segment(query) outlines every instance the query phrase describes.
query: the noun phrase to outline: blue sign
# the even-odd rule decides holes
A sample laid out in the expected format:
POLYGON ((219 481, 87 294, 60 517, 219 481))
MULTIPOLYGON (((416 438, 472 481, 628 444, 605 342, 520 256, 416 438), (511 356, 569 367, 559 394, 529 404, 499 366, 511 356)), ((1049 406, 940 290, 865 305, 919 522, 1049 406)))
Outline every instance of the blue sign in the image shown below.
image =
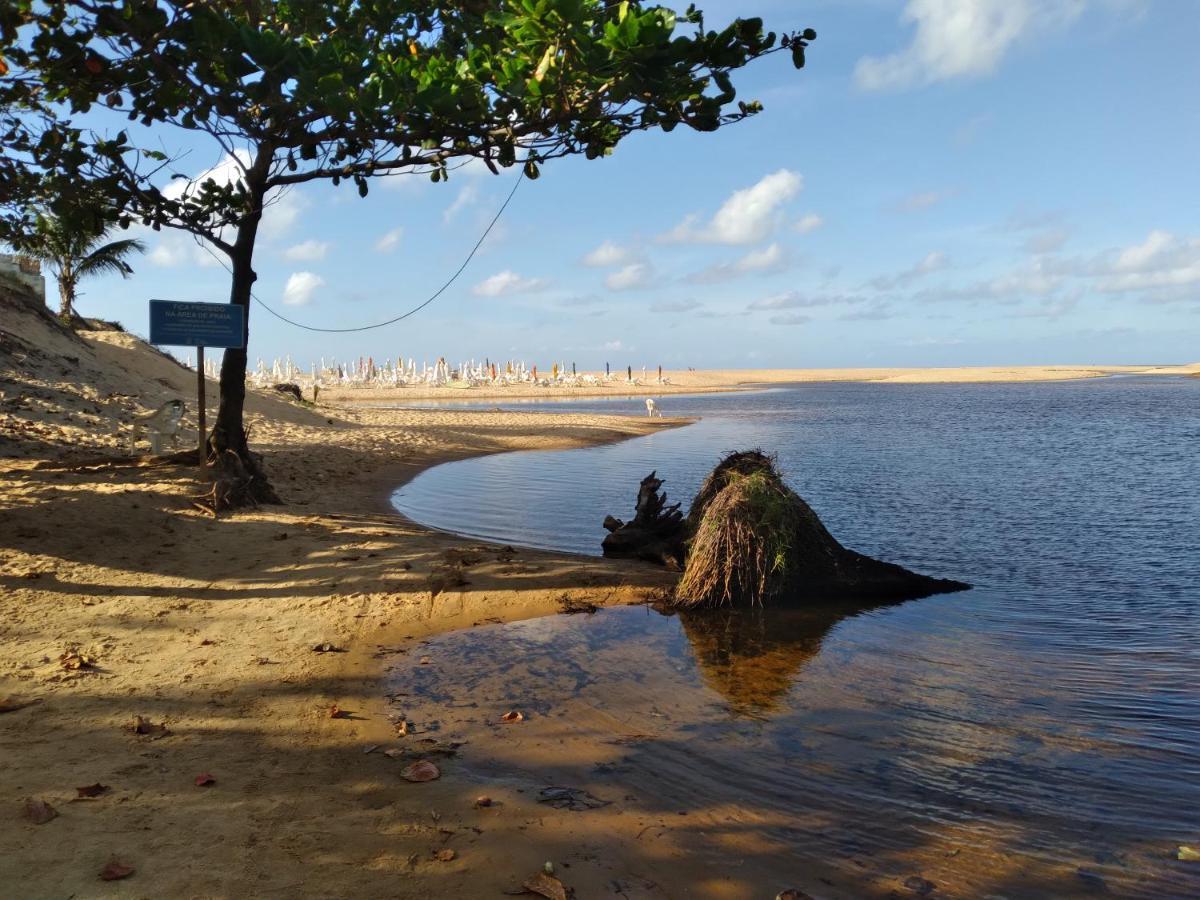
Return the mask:
POLYGON ((229 303, 182 302, 151 299, 150 304, 150 343, 157 345, 171 345, 201 347, 244 348, 245 311, 243 307, 229 303))

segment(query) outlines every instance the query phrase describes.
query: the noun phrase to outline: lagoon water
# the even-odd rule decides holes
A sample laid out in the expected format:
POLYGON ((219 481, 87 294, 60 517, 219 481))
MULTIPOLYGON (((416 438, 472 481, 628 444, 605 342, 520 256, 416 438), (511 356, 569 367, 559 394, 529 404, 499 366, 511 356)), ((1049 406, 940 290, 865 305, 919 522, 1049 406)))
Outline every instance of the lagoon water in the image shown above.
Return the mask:
MULTIPOLYGON (((937 386, 849 384, 806 385, 745 394, 662 398, 665 414, 702 417, 696 424, 601 448, 479 457, 430 469, 395 494, 396 508, 422 524, 505 543, 596 554, 604 515, 631 516, 637 481, 654 469, 684 505, 724 451, 757 447, 776 453, 786 478, 846 546, 929 574, 969 581, 973 590, 874 610, 660 615, 638 608, 490 626, 435 639, 436 658, 477 672, 477 688, 492 684, 497 704, 537 701, 547 710, 590 710, 570 718, 570 734, 580 742, 608 727, 594 717, 620 701, 622 727, 646 736, 605 769, 574 773, 595 788, 639 797, 644 811, 685 807, 740 811, 724 818, 714 813, 686 850, 717 867, 733 851, 754 861, 763 893, 789 875, 819 897, 936 891, 938 896, 1200 896, 1200 865, 1174 859, 1179 844, 1200 845, 1200 379, 1111 378, 1055 384, 937 386), (734 840, 753 821, 755 841, 734 840)), ((638 413, 644 401, 629 398, 529 407, 638 413)), ((441 696, 437 670, 411 672, 430 703, 441 696)))

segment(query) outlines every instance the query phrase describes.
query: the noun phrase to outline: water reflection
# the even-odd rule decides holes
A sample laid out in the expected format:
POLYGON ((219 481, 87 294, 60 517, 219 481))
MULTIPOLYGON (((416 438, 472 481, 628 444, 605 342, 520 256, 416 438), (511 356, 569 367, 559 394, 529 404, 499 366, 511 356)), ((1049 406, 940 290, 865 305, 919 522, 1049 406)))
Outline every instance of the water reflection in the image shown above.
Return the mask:
POLYGON ((838 622, 864 611, 863 607, 831 604, 800 609, 752 608, 680 611, 678 615, 682 629, 690 644, 698 670, 705 684, 727 699, 731 711, 739 715, 758 716, 784 710, 787 694, 805 665, 820 652, 823 640, 838 622))

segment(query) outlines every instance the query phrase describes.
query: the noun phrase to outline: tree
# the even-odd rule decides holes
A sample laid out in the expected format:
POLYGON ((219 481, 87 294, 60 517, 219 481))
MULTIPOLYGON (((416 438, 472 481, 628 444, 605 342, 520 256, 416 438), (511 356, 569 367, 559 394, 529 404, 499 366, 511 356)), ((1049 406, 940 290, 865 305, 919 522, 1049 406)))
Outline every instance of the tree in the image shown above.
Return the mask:
MULTIPOLYGON (((718 30, 705 30, 703 13, 692 7, 682 14, 635 0, 129 0, 62 3, 11 0, 0 14, 0 53, 12 72, 0 81, 0 137, 9 160, 0 170, 18 192, 56 205, 82 177, 109 201, 102 214, 120 223, 177 228, 195 235, 229 258, 231 302, 247 308, 247 338, 257 231, 272 192, 319 179, 352 183, 364 197, 372 177, 415 172, 443 182, 460 160, 481 159, 493 172, 519 164, 532 180, 545 161, 569 155, 605 156, 632 132, 686 126, 706 133, 759 113, 762 104, 738 101, 730 73, 757 59, 787 48, 798 68, 814 32, 764 33, 762 19, 739 19, 718 30), (238 167, 229 184, 209 179, 184 191, 163 189, 168 176, 182 177, 163 145, 166 126, 208 138, 238 167), (116 114, 153 129, 152 141, 99 125, 116 114)), ((242 422, 247 351, 233 348, 223 354, 219 408, 209 447, 216 452, 233 450, 252 466, 242 422)), ((0 213, 0 228, 13 234, 28 223, 11 206, 0 213)))
POLYGON ((50 214, 41 213, 36 216, 36 225, 33 234, 19 246, 22 252, 39 259, 48 266, 57 279, 60 296, 60 316, 67 322, 74 316, 78 281, 93 275, 116 274, 127 277, 134 272, 125 259, 135 252, 145 252, 145 243, 136 239, 122 239, 101 243, 107 235, 107 231, 96 232, 87 230, 50 214))

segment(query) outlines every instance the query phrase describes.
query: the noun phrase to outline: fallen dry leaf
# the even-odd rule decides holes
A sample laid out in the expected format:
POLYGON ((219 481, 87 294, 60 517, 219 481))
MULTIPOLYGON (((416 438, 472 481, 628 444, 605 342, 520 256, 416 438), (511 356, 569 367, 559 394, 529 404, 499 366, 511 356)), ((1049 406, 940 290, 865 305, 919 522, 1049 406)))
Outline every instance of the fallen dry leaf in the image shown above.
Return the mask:
POLYGON ((501 716, 500 721, 507 723, 518 723, 524 721, 525 717, 523 713, 514 710, 508 712, 501 716))
POLYGON ((565 885, 557 878, 544 872, 538 872, 525 880, 522 885, 525 890, 551 900, 568 900, 568 894, 565 885))
POLYGON ((198 787, 203 787, 215 784, 216 780, 212 774, 206 772, 197 775, 194 780, 195 785, 198 787))
POLYGON ((115 859, 113 859, 103 868, 99 874, 100 879, 106 881, 112 881, 125 879, 135 873, 136 869, 115 859))
POLYGON ((456 852, 452 849, 446 848, 436 851, 434 854, 435 859, 442 862, 448 862, 454 860, 456 857, 456 852))
POLYGON ((57 817, 58 813, 50 804, 43 800, 31 797, 26 800, 23 809, 24 818, 36 825, 44 824, 57 817))
POLYGON ((97 797, 109 791, 110 787, 106 785, 97 782, 97 783, 90 785, 76 788, 77 792, 77 799, 88 799, 97 797))
POLYGON ((71 671, 86 670, 90 670, 96 667, 96 659, 86 654, 81 652, 75 647, 69 647, 58 658, 63 669, 71 671))
POLYGON ((26 700, 15 696, 6 696, 0 699, 0 713, 4 713, 16 711, 41 702, 37 699, 26 700))
POLYGON ((161 723, 153 723, 141 716, 135 716, 133 721, 125 728, 132 733, 141 736, 146 736, 152 739, 158 739, 163 737, 170 733, 165 724, 161 723))
POLYGON ((402 777, 411 782, 427 782, 440 778, 440 771, 436 765, 427 760, 420 760, 404 768, 401 772, 402 777))
POLYGON ((478 796, 474 802, 474 808, 487 808, 492 806, 493 802, 491 798, 487 796, 478 796))

